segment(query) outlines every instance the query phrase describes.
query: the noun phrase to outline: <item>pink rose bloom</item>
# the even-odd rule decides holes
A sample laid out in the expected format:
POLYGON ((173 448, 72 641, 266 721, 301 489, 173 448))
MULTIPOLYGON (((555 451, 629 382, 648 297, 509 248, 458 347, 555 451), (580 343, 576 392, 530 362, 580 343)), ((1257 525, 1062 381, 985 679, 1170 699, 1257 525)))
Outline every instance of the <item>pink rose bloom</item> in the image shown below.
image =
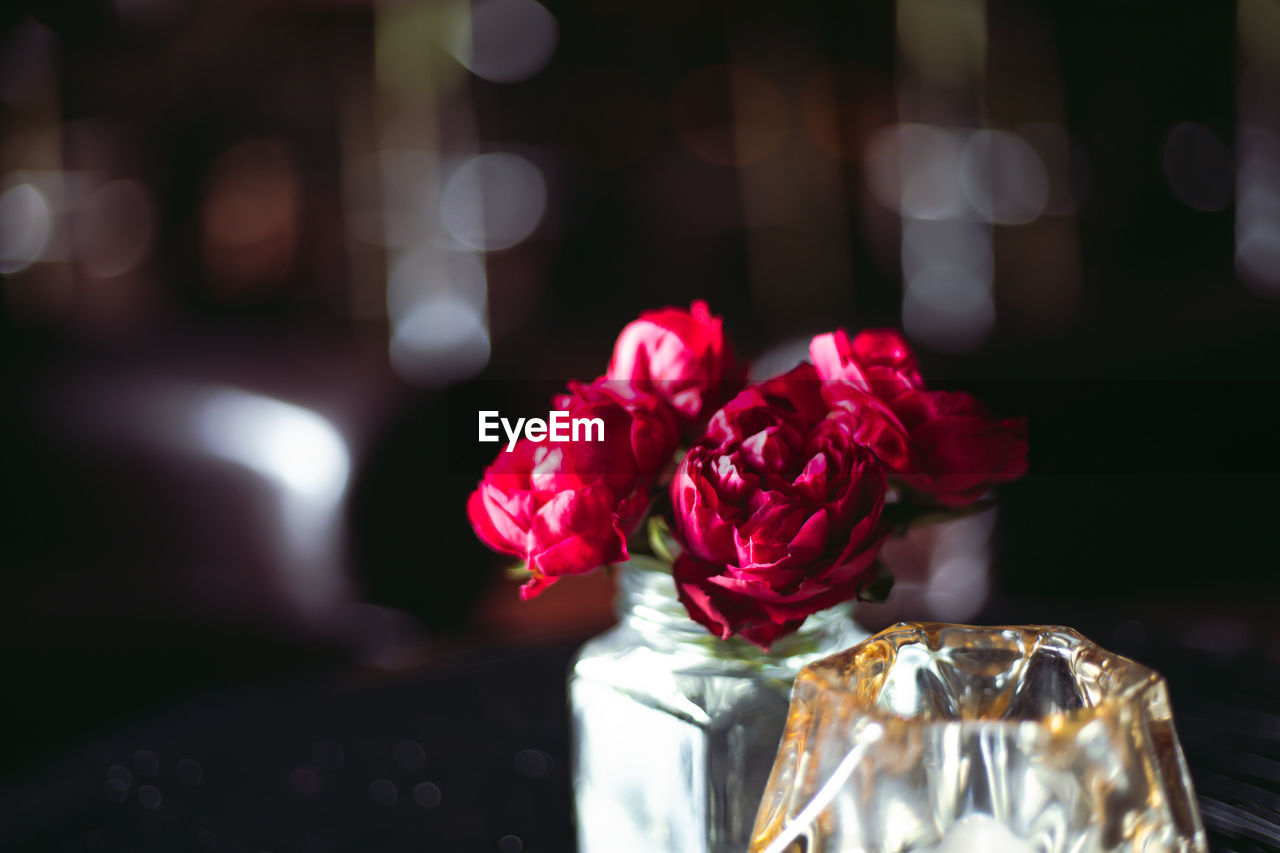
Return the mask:
POLYGON ((883 400, 890 401, 905 391, 920 389, 924 387, 914 354, 899 333, 891 329, 862 330, 852 341, 844 330, 815 336, 810 343, 810 357, 820 378, 824 380, 841 380, 849 382, 883 400))
POLYGON ((859 424, 859 440, 871 447, 894 479, 948 507, 964 507, 976 501, 993 485, 1018 478, 1027 471, 1027 439, 1025 418, 994 419, 979 400, 964 392, 926 391, 911 350, 901 335, 892 330, 867 330, 850 339, 844 329, 814 337, 809 350, 818 376, 824 380, 822 394, 829 405, 850 412, 859 424))
POLYGON ((624 328, 617 339, 606 375, 609 379, 626 380, 663 398, 686 424, 699 424, 719 405, 740 387, 744 373, 724 335, 721 318, 711 314, 707 304, 700 300, 692 303, 689 310, 671 307, 646 312, 624 328))
POLYGON ((586 573, 602 565, 628 559, 626 541, 649 505, 651 486, 674 452, 678 438, 673 417, 664 403, 653 396, 618 383, 597 380, 591 384, 571 383, 568 393, 555 397, 553 409, 568 411, 570 418, 600 418, 604 423, 604 441, 538 442, 522 438, 511 452, 500 451, 467 503, 469 519, 479 538, 492 549, 524 559, 532 577, 521 589, 522 598, 530 599, 564 575, 586 573))
POLYGON ((670 487, 676 531, 685 548, 673 567, 679 597, 692 618, 722 639, 736 634, 766 649, 778 637, 798 629, 808 615, 858 596, 874 579, 874 560, 889 531, 880 523, 886 489, 883 471, 872 453, 855 440, 856 422, 845 410, 828 411, 813 367, 805 364, 783 376, 745 389, 712 417, 704 440, 689 450, 670 487))

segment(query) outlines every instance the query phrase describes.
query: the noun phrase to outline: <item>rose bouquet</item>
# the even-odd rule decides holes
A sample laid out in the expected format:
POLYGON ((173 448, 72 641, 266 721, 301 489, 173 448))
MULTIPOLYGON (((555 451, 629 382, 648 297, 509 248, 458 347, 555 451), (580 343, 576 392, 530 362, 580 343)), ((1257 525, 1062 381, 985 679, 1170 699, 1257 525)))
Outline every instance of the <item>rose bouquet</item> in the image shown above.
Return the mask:
POLYGON ((645 549, 669 565, 678 597, 690 618, 723 640, 737 635, 764 649, 800 627, 809 615, 853 599, 883 597, 891 581, 877 557, 886 539, 917 522, 973 511, 992 486, 1022 476, 1028 464, 1025 420, 995 418, 971 394, 927 389, 906 341, 893 330, 867 330, 851 336, 843 330, 815 336, 809 347, 811 360, 782 375, 747 385, 745 368, 725 338, 722 321, 700 300, 688 309, 668 308, 646 313, 621 331, 605 375, 589 383, 574 382, 552 402, 557 410, 603 424, 599 433, 556 443, 524 437, 500 453, 467 503, 471 524, 487 546, 520 559, 526 600, 562 578, 621 563, 645 549))

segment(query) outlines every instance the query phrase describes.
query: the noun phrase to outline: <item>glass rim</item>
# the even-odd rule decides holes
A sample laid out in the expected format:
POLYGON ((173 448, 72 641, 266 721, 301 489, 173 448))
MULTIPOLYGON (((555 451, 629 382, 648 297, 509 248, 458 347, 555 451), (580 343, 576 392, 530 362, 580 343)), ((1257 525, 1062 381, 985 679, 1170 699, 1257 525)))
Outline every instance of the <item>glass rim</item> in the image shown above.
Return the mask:
MULTIPOLYGON (((1165 712, 1156 719, 1170 718, 1167 683, 1159 672, 1131 659, 1105 650, 1069 626, 1037 624, 987 626, 917 621, 901 621, 874 634, 851 648, 806 664, 796 678, 796 691, 805 683, 812 683, 864 718, 891 728, 1027 729, 1046 730, 1051 734, 1071 735, 1095 720, 1139 710, 1144 702, 1153 702, 1165 712), (907 644, 893 645, 895 635, 906 633, 929 636, 943 631, 971 632, 989 636, 1017 637, 1028 642, 1020 658, 1025 661, 1046 648, 1063 653, 1072 646, 1076 657, 1089 656, 1097 669, 1119 680, 1114 686, 1098 680, 1099 692, 1080 707, 1054 710, 1035 716, 1008 717, 977 715, 944 716, 928 713, 903 714, 880 705, 878 688, 872 696, 851 686, 851 672, 859 655, 888 644, 894 656, 907 644), (841 666, 841 677, 832 677, 832 666, 841 666), (1058 641, 1052 645, 1040 642, 1047 637, 1058 641)), ((861 675, 883 681, 888 666, 878 673, 861 675)), ((885 656, 865 663, 883 663, 885 656)), ((1079 660, 1070 662, 1074 673, 1079 660)), ((941 651, 940 647, 930 645, 931 651, 941 651)))

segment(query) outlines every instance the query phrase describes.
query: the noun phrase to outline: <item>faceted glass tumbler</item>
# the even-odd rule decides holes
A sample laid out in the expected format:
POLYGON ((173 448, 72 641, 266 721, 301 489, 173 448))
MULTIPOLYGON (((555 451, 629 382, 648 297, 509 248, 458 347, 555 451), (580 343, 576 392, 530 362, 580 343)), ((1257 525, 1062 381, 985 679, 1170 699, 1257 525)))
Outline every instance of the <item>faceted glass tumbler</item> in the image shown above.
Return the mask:
POLYGON ((896 853, 900 851, 983 851, 1061 853, 1104 851, 1205 851, 1206 841, 1185 762, 1173 726, 1165 681, 1154 671, 1101 649, 1068 627, 979 627, 903 622, 846 651, 807 665, 795 682, 785 734, 755 824, 750 850, 759 853, 896 853))
POLYGON ((751 828, 785 725, 792 682, 804 665, 863 640, 868 635, 854 623, 846 606, 810 616, 800 631, 778 640, 769 654, 740 639, 721 640, 690 620, 677 598, 669 569, 659 561, 636 557, 619 571, 618 625, 586 644, 580 651, 568 680, 573 722, 573 777, 580 853, 743 853, 750 839, 751 828))

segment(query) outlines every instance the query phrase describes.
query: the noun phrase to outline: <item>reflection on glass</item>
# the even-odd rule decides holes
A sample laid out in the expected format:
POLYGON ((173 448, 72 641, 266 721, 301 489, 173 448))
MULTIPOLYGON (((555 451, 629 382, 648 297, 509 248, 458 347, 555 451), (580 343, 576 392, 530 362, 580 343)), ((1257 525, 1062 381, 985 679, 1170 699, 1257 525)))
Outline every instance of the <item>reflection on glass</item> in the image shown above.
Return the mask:
POLYGON ((671 575, 659 567, 645 568, 645 558, 634 558, 621 573, 620 625, 588 643, 578 655, 569 683, 574 729, 574 782, 580 853, 648 853, 674 850, 683 853, 739 853, 746 848, 754 816, 783 729, 792 679, 803 665, 866 637, 841 607, 811 616, 801 630, 776 642, 768 655, 740 639, 720 640, 689 619, 676 597, 671 575))
POLYGON ((750 850, 764 853, 858 851, 992 850, 1055 853, 1094 851, 1203 851, 1206 843, 1185 763, 1174 731, 1165 683, 1157 673, 1103 650, 1070 629, 1041 627, 980 628, 926 623, 903 623, 883 631, 855 648, 808 665, 797 677, 785 735, 757 819, 750 850))

